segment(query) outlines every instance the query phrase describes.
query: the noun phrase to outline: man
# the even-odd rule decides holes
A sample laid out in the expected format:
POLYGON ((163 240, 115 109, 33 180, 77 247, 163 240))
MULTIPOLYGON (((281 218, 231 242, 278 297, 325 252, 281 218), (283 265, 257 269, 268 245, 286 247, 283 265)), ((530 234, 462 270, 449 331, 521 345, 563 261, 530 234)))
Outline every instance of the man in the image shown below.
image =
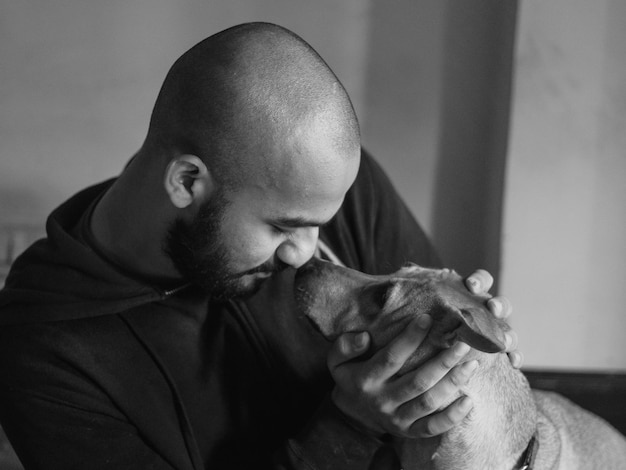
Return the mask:
MULTIPOLYGON (((398 378, 393 375, 426 335, 430 319, 421 317, 382 352, 366 359, 367 333, 345 335, 336 341, 327 359, 316 354, 322 341, 294 311, 291 282, 294 270, 316 254, 374 273, 389 271, 409 260, 429 266, 438 263, 425 237, 376 164, 360 148, 358 124, 346 92, 322 59, 303 40, 278 26, 256 23, 231 28, 203 41, 183 55, 170 70, 157 99, 144 144, 118 178, 84 190, 54 211, 47 222, 47 239, 39 241, 15 262, 0 300, 0 421, 26 468, 152 468, 159 469, 248 468, 368 468, 372 460, 384 458, 384 435, 430 436, 440 434, 461 421, 472 407, 469 399, 461 397, 443 411, 438 408, 470 378, 473 365, 461 363, 468 348, 460 343, 414 373, 398 378)), ((507 316, 510 307, 501 299, 492 300, 493 310, 507 316)), ((472 279, 488 289, 492 280, 482 271, 472 279)))

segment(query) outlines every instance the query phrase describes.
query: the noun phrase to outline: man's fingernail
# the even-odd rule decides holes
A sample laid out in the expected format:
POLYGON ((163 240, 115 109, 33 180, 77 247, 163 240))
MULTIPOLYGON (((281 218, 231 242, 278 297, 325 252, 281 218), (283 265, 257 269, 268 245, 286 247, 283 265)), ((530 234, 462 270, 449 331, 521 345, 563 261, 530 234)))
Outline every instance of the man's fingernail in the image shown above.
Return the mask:
POLYGON ((508 350, 511 345, 512 345, 513 341, 513 339, 511 335, 507 332, 504 333, 505 339, 505 346, 508 350))
POLYGON ((464 356, 465 355, 469 352, 470 348, 470 346, 465 343, 461 342, 457 343, 453 346, 455 356, 460 357, 464 356))
POLYGON ((490 311, 498 318, 501 318, 502 316, 503 311, 501 303, 492 299, 490 299, 487 303, 490 311))
POLYGON ((465 413, 470 411, 473 407, 473 402, 470 397, 464 396, 461 400, 459 404, 460 410, 465 413))
POLYGON ((513 366, 518 369, 522 367, 524 360, 523 354, 519 351, 515 351, 513 354, 513 366))
POLYGON ((468 376, 471 376, 476 370, 478 366, 478 362, 477 360, 473 360, 468 362, 463 365, 463 369, 464 373, 468 376))
POLYGON ((472 278, 468 278, 468 280, 467 280, 470 287, 473 291, 477 291, 479 289, 480 285, 480 284, 476 279, 472 278))
POLYGON ((422 314, 417 320, 417 326, 422 329, 426 329, 430 327, 432 323, 432 318, 431 316, 427 314, 422 314))
POLYGON ((361 349, 365 347, 367 343, 368 339, 368 334, 365 332, 361 332, 357 334, 356 334, 353 339, 353 344, 356 349, 361 349))

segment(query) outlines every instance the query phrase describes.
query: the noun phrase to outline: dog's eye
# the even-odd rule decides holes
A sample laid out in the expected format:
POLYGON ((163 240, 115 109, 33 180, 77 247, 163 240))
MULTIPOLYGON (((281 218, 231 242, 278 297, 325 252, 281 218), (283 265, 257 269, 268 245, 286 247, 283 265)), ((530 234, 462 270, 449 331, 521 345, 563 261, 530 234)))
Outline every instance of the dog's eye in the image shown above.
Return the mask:
POLYGON ((390 293, 390 286, 384 290, 381 296, 381 305, 384 305, 387 301, 389 299, 390 293))
POLYGON ((384 308, 386 304, 389 299, 389 291, 390 290, 386 289, 382 291, 380 296, 378 302, 379 307, 382 309, 384 308))
POLYGON ((360 300, 366 304, 373 305, 377 306, 378 308, 382 309, 388 299, 390 287, 390 284, 386 283, 382 284, 379 283, 375 284, 371 284, 363 288, 358 295, 360 296, 360 300))
POLYGON ((390 300, 393 287, 393 283, 387 282, 388 283, 381 284, 376 286, 375 294, 376 300, 377 305, 382 309, 389 300, 390 300))

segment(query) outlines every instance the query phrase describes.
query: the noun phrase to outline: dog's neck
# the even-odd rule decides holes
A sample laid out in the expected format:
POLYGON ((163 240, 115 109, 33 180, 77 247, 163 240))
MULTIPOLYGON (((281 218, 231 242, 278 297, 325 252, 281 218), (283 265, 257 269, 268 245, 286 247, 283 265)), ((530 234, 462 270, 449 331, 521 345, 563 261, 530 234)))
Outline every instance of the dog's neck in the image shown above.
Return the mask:
POLYGON ((479 357, 480 365, 475 375, 461 392, 473 400, 474 406, 467 418, 440 438, 426 439, 416 441, 403 440, 398 442, 403 468, 408 469, 418 468, 423 469, 444 470, 463 469, 498 470, 518 468, 518 463, 525 452, 529 442, 535 432, 536 420, 536 410, 528 383, 521 372, 512 368, 505 354, 480 354, 479 357))

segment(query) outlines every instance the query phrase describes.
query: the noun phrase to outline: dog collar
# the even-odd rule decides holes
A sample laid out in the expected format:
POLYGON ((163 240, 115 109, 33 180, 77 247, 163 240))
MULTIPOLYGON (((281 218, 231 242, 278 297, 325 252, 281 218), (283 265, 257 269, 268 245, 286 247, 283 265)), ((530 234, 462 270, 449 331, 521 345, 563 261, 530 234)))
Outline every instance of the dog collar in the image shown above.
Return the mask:
POLYGON ((537 452, 539 446, 539 442, 537 438, 537 432, 535 432, 531 438, 527 447, 522 457, 522 461, 519 470, 533 470, 535 460, 537 452))

